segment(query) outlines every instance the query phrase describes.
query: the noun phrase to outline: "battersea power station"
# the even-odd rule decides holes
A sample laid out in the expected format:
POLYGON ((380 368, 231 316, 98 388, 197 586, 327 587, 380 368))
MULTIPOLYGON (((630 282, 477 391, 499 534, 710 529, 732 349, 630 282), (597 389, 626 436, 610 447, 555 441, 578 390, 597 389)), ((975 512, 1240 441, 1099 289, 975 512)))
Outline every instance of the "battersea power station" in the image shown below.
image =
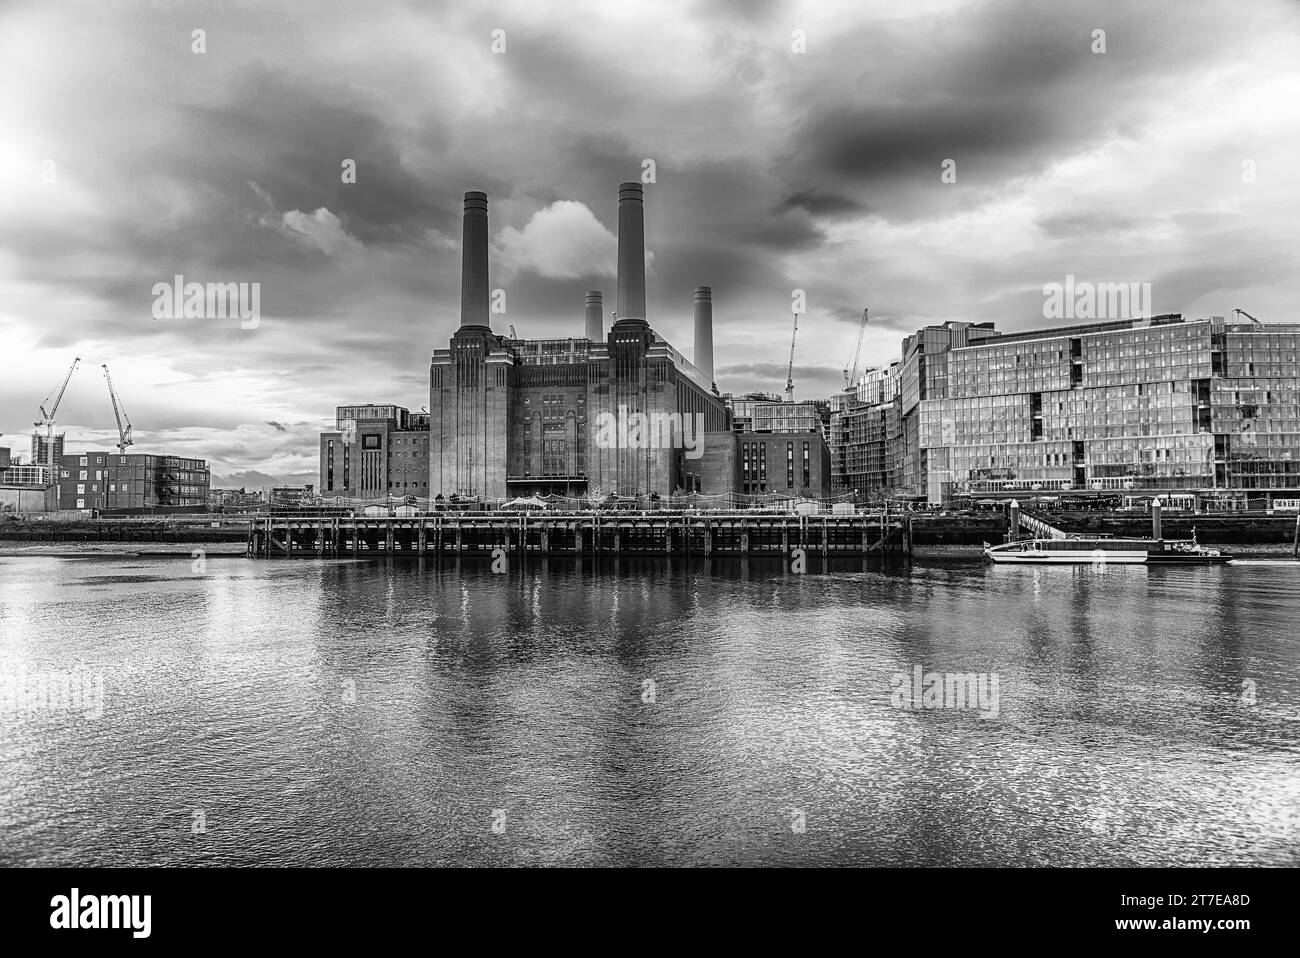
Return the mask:
POLYGON ((731 403, 714 386, 711 288, 694 289, 694 362, 689 361, 650 326, 646 301, 643 186, 633 181, 618 187, 617 276, 612 322, 606 323, 603 292, 587 291, 581 328, 575 310, 574 337, 532 340, 508 337, 491 327, 488 196, 472 191, 464 196, 460 322, 446 349, 436 349, 431 358, 427 412, 413 413, 400 406, 380 404, 339 406, 335 430, 321 434, 320 495, 355 499, 465 497, 481 501, 536 495, 586 498, 611 495, 664 497, 684 494, 827 495, 831 478, 824 422, 811 406, 791 405, 760 434, 737 420, 731 403))

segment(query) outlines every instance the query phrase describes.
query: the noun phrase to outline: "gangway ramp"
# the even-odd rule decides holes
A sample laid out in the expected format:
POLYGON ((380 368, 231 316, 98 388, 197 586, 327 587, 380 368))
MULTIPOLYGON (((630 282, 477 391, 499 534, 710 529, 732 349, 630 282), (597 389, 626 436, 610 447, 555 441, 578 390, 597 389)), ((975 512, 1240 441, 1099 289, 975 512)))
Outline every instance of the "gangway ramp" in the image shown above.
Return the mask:
POLYGON ((1019 522, 1022 528, 1032 533, 1036 538, 1051 539, 1068 539, 1070 535, 1060 528, 1054 526, 1043 517, 1022 510, 1019 515, 1019 522))

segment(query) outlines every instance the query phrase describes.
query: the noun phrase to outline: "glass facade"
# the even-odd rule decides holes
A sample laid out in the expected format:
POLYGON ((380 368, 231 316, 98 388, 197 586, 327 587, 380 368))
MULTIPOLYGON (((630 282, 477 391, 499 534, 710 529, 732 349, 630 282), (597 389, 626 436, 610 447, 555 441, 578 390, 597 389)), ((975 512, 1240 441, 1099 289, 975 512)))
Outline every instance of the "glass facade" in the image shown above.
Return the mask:
POLYGON ((920 446, 926 460, 929 494, 1017 489, 1300 489, 1300 325, 1225 324, 1222 318, 1186 321, 1176 315, 1109 325, 1097 332, 1084 327, 1019 334, 950 350, 945 396, 920 399, 920 446))
POLYGON ((861 498, 872 499, 882 497, 899 486, 902 466, 902 425, 899 402, 893 397, 883 402, 866 403, 853 401, 845 408, 833 413, 831 419, 833 484, 836 491, 853 491, 861 498))
POLYGON ((1172 314, 1143 319, 1105 322, 1002 335, 987 325, 949 323, 924 329, 904 339, 901 360, 886 369, 871 370, 835 404, 831 430, 835 486, 864 495, 924 495, 937 503, 952 494, 1030 490, 1255 490, 1285 492, 1300 489, 1300 324, 1227 323, 1222 317, 1191 320, 1172 314))
POLYGON ((752 406, 750 432, 789 432, 820 431, 822 424, 822 415, 817 405, 810 402, 788 403, 774 403, 754 402, 752 406))

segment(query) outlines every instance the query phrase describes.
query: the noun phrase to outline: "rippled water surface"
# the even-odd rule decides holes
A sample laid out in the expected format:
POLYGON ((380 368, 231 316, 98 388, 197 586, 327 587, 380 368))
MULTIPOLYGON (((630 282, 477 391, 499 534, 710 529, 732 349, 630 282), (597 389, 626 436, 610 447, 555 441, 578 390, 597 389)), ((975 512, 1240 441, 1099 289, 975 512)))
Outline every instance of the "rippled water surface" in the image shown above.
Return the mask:
POLYGON ((793 575, 767 564, 542 563, 498 576, 483 565, 209 559, 206 574, 193 574, 189 559, 0 557, 0 675, 28 676, 76 670, 103 677, 103 716, 33 708, 0 710, 0 862, 7 864, 904 864, 909 865, 1300 864, 1300 569, 1281 565, 1186 568, 1036 569, 959 564, 793 575), (891 702, 892 679, 915 670, 997 674, 997 717, 971 709, 905 709, 891 702))

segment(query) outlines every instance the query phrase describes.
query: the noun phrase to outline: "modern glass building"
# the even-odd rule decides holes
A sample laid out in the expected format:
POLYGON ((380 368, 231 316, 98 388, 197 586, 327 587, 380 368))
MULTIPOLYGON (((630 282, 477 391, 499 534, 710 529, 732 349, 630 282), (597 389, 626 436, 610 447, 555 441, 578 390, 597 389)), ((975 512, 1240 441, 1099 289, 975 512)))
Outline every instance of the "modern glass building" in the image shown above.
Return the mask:
POLYGON ((931 501, 941 501, 952 494, 1026 490, 1237 490, 1292 491, 1300 486, 1300 326, 1226 322, 1222 317, 1193 320, 1171 315, 1004 335, 949 350, 944 395, 920 400, 920 446, 926 462, 926 491, 931 501))
POLYGON ((831 398, 830 433, 833 487, 838 492, 852 491, 861 499, 875 499, 889 494, 900 486, 902 465, 902 425, 899 395, 899 373, 902 363, 896 362, 887 367, 869 369, 852 387, 831 398))
POLYGON ((1230 495, 1290 493, 1300 489, 1300 324, 1227 323, 1222 316, 1195 320, 1171 314, 1001 335, 988 324, 947 323, 921 330, 903 340, 903 358, 886 371, 873 370, 837 403, 832 419, 832 459, 836 486, 866 495, 923 496, 935 503, 956 495, 1072 490, 1086 494, 1125 491, 1217 493, 1230 495))

